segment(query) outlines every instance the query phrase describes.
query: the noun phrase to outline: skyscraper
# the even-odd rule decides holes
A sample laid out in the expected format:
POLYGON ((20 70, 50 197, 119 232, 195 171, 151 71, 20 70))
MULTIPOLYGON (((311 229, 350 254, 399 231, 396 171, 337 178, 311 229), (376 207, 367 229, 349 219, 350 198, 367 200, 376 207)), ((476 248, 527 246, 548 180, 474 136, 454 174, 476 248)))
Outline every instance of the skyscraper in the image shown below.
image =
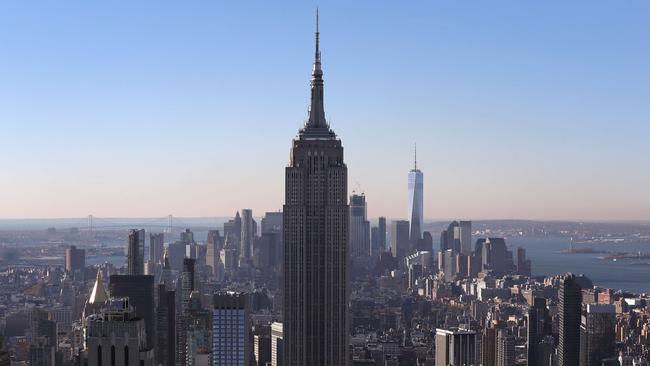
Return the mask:
POLYGON ((145 231, 144 229, 137 230, 137 229, 130 230, 128 235, 127 262, 127 274, 132 275, 144 275, 145 231))
POLYGON ((399 260, 401 260, 404 256, 408 254, 409 232, 409 222, 404 220, 391 221, 391 234, 390 238, 391 246, 391 252, 393 256, 399 260))
POLYGON ((368 257, 370 254, 370 243, 369 222, 367 219, 367 206, 365 196, 364 194, 359 195, 354 193, 350 197, 350 248, 352 257, 368 257))
POLYGON ((76 271, 82 271, 85 267, 85 249, 78 249, 73 245, 69 246, 71 247, 66 248, 66 271, 70 273, 74 273, 76 271))
POLYGON ((283 324, 279 322, 273 322, 271 325, 271 366, 284 366, 284 349, 283 328, 283 324))
POLYGON ((161 283, 157 285, 158 295, 158 306, 156 312, 156 332, 158 336, 156 347, 156 358, 159 365, 166 366, 175 366, 176 335, 175 306, 175 291, 168 289, 166 283, 161 283))
POLYGON ((213 300, 212 321, 212 366, 244 366, 249 365, 250 350, 249 339, 249 317, 247 305, 247 295, 242 293, 226 292, 214 294, 213 300))
POLYGON ((129 304, 134 307, 136 316, 144 319, 145 323, 147 347, 152 349, 155 347, 156 333, 154 298, 154 278, 150 275, 111 275, 109 279, 109 291, 112 297, 125 297, 129 299, 129 304))
POLYGON ((240 245, 240 260, 244 262, 251 260, 251 258, 253 251, 253 245, 255 234, 255 223, 253 219, 252 209, 243 209, 241 217, 241 232, 240 236, 241 240, 240 245))
POLYGON ((386 218, 384 217, 379 217, 378 220, 378 244, 379 246, 378 255, 388 250, 387 245, 387 233, 386 218))
POLYGON ((216 276, 218 269, 219 262, 220 258, 220 252, 223 246, 222 239, 218 230, 209 230, 206 242, 206 264, 209 268, 209 272, 212 276, 216 276))
POLYGON ((157 265, 162 263, 164 251, 164 233, 150 233, 149 248, 149 260, 153 265, 157 265))
POLYGON ((528 310, 527 319, 527 364, 530 366, 540 366, 544 365, 543 361, 542 342, 544 338, 552 333, 552 325, 550 316, 547 308, 545 299, 536 297, 533 301, 533 306, 528 310))
POLYGON ((181 286, 180 310, 178 313, 178 319, 177 323, 178 329, 178 342, 176 354, 176 364, 180 366, 186 365, 186 361, 187 351, 186 347, 187 341, 188 319, 188 312, 190 300, 190 297, 195 288, 195 259, 191 258, 183 258, 183 270, 181 276, 181 286))
POLYGON ((325 118, 323 99, 323 83, 319 45, 318 19, 317 15, 316 38, 316 48, 311 81, 311 100, 308 119, 293 141, 289 165, 285 170, 284 241, 284 315, 285 365, 348 365, 348 332, 347 309, 348 287, 347 272, 349 222, 349 208, 347 202, 347 168, 344 162, 342 142, 330 128, 325 118))
POLYGON ((224 236, 224 243, 228 238, 232 238, 230 242, 235 249, 237 253, 239 253, 240 241, 241 234, 242 228, 242 222, 241 217, 239 212, 237 212, 234 218, 224 223, 224 230, 223 228, 224 236))
POLYGON ((423 225, 423 174, 417 167, 417 151, 415 151, 414 168, 409 171, 408 178, 408 215, 410 223, 410 243, 415 244, 422 237, 423 225))
POLYGON ((151 347, 147 346, 145 321, 134 313, 134 309, 127 298, 111 298, 100 314, 92 314, 87 319, 85 343, 88 366, 154 366, 154 351, 151 347))
POLYGON ((460 252, 466 256, 472 254, 472 221, 460 221, 457 229, 458 231, 458 238, 460 242, 460 252))
POLYGON ((581 308, 582 295, 581 288, 573 274, 567 274, 560 280, 559 297, 559 339, 557 351, 558 361, 558 366, 574 366, 579 364, 580 338, 581 308))
POLYGON ((476 355, 476 334, 474 331, 459 329, 442 329, 438 328, 436 331, 435 341, 436 357, 436 366, 468 366, 477 364, 476 355))
POLYGON ((610 304, 586 304, 586 312, 582 317, 580 329, 580 366, 597 366, 601 365, 603 359, 615 356, 616 352, 615 348, 616 320, 615 306, 610 304))

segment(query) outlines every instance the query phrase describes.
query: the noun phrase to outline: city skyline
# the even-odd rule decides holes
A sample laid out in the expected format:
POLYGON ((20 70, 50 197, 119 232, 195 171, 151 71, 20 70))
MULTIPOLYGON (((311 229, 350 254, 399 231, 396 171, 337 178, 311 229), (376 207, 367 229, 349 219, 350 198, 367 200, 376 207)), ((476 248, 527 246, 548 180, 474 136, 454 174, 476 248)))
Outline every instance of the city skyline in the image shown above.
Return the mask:
MULTIPOLYGON (((650 220, 650 174, 641 168, 648 153, 648 112, 644 105, 648 90, 647 50, 641 47, 649 34, 642 15, 649 6, 641 2, 610 5, 582 2, 548 6, 508 3, 487 7, 437 4, 321 6, 328 59, 328 117, 346 143, 346 161, 350 168, 349 188, 359 185, 367 197, 369 217, 404 218, 405 174, 411 165, 411 144, 418 142, 421 169, 433 178, 448 173, 447 179, 429 179, 425 189, 425 221, 455 217, 482 219, 650 220)), ((170 4, 150 13, 149 4, 87 7, 75 2, 34 9, 28 4, 4 4, 0 17, 0 34, 6 35, 0 68, 6 71, 0 93, 8 105, 0 111, 0 133, 7 138, 1 161, 6 179, 0 181, 0 218, 111 217, 159 217, 170 213, 183 217, 229 216, 244 205, 256 212, 276 211, 282 205, 283 179, 280 171, 289 158, 284 141, 306 117, 307 70, 314 4, 301 4, 284 11, 268 6, 202 4, 180 10, 170 4)))

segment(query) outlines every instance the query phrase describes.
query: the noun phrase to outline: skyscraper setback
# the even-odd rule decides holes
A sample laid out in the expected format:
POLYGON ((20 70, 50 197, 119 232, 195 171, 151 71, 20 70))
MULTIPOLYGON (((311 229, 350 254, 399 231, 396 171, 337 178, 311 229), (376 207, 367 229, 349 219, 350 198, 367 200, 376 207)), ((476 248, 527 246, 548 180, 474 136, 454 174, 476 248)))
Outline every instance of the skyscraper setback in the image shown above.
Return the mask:
POLYGON ((317 14, 315 59, 311 79, 311 100, 308 119, 293 141, 289 165, 285 170, 284 241, 284 321, 283 328, 285 365, 348 365, 348 336, 347 303, 348 292, 347 269, 349 225, 349 207, 347 203, 347 168, 344 162, 342 142, 330 128, 325 118, 323 100, 323 83, 319 45, 318 18, 317 14))

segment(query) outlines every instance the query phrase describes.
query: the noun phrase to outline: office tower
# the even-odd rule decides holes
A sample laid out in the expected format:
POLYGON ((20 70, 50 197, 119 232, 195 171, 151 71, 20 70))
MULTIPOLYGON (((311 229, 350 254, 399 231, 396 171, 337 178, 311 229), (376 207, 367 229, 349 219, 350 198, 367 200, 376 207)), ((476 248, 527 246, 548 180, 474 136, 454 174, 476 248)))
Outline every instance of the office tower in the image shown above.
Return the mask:
POLYGON ((284 351, 283 324, 280 322, 273 322, 271 325, 271 366, 284 366, 284 351))
POLYGON ((384 217, 379 217, 378 220, 378 244, 380 249, 379 250, 378 255, 389 250, 387 246, 387 231, 386 218, 384 217))
POLYGON ((161 264, 163 260, 164 248, 164 233, 150 233, 149 250, 150 250, 149 255, 149 261, 155 265, 161 264))
POLYGON ((414 289, 415 289, 416 282, 423 274, 423 268, 422 264, 416 263, 414 263, 408 266, 408 278, 409 288, 414 289))
POLYGON ((364 194, 359 195, 353 193, 350 197, 350 249, 352 258, 361 257, 366 257, 370 255, 369 221, 367 219, 367 206, 365 196, 364 194))
POLYGON ((370 254, 371 256, 376 258, 377 257, 381 254, 382 250, 379 243, 379 228, 376 226, 372 226, 370 232, 371 241, 370 246, 370 254))
POLYGON ((158 295, 158 304, 156 312, 156 333, 158 336, 156 347, 156 358, 159 365, 166 366, 175 366, 176 330, 175 291, 168 289, 166 283, 161 283, 157 285, 158 295))
POLYGON ((281 233, 283 229, 283 213, 280 211, 276 212, 266 212, 264 216, 261 221, 261 233, 281 233))
POLYGON ((497 366, 498 354, 498 334, 499 330, 503 329, 504 325, 495 319, 486 324, 485 328, 482 330, 481 339, 481 366, 497 366))
POLYGON ((409 222, 404 220, 391 221, 391 234, 390 238, 391 244, 391 252, 396 259, 401 260, 404 256, 408 254, 409 240, 409 222))
POLYGON ((261 229, 262 237, 266 235, 268 239, 263 240, 270 242, 269 251, 269 265, 274 268, 280 268, 282 263, 284 246, 283 243, 283 213, 280 211, 276 212, 267 212, 261 221, 261 229))
POLYGON ((203 309, 201 302, 201 296, 198 290, 191 293, 186 314, 186 322, 185 355, 185 365, 190 366, 209 366, 212 349, 213 345, 212 340, 213 327, 212 320, 212 309, 203 309))
POLYGON ((144 275, 145 231, 144 229, 137 230, 136 228, 129 231, 128 238, 127 270, 127 274, 132 275, 144 275))
POLYGON ((176 353, 176 364, 180 366, 185 366, 187 359, 187 351, 186 347, 187 343, 187 335, 189 319, 188 318, 188 313, 191 294, 195 289, 195 259, 191 258, 183 258, 183 268, 180 281, 180 311, 177 312, 177 323, 178 328, 177 337, 178 341, 176 353))
POLYGON ((220 259, 220 252, 223 247, 222 239, 218 230, 209 230, 206 242, 206 264, 209 268, 209 271, 212 276, 216 276, 220 259))
POLYGON ((471 255, 472 251, 472 221, 460 221, 457 229, 458 231, 458 239, 460 242, 460 253, 466 255, 471 255))
POLYGON ((237 251, 237 255, 239 256, 240 241, 241 237, 242 225, 242 221, 239 212, 237 212, 234 218, 224 223, 224 239, 231 238, 231 243, 237 251))
POLYGON ((221 292, 214 295, 213 299, 212 322, 212 366, 247 366, 249 363, 249 314, 247 304, 247 295, 242 293, 228 292, 221 292))
POLYGON ((443 252, 441 250, 442 258, 442 271, 444 275, 445 281, 450 282, 455 280, 458 272, 457 269, 457 260, 458 254, 451 249, 449 249, 443 252))
POLYGON ((454 221, 449 224, 447 229, 445 230, 446 236, 444 240, 445 249, 453 249, 456 253, 460 252, 460 239, 458 236, 459 231, 458 230, 459 225, 458 221, 454 221))
POLYGON ((183 263, 183 270, 181 274, 181 287, 182 291, 181 298, 181 311, 183 312, 187 310, 187 307, 191 293, 195 290, 195 260, 191 258, 184 258, 183 263))
POLYGON ((195 243, 194 242, 194 236, 192 231, 188 228, 186 228, 180 235, 180 240, 185 244, 195 243))
POLYGON ((48 312, 42 309, 35 308, 31 310, 30 332, 29 355, 30 365, 39 366, 55 366, 56 360, 57 334, 57 326, 56 322, 49 319, 48 312))
POLYGON ((559 340, 557 350, 558 362, 558 366, 574 366, 579 364, 580 334, 581 310, 581 287, 576 281, 576 277, 569 273, 560 280, 560 286, 558 295, 559 299, 558 309, 559 311, 559 340))
POLYGON ((615 347, 616 319, 615 306, 608 304, 586 304, 586 313, 582 316, 580 330, 580 366, 600 366, 603 359, 609 358, 616 355, 615 347))
POLYGON ((133 307, 129 305, 129 298, 111 298, 100 314, 93 314, 86 319, 85 340, 85 350, 87 366, 154 366, 154 350, 147 345, 145 320, 135 314, 133 307))
POLYGON ((251 209, 243 209, 241 217, 240 252, 240 261, 246 262, 250 260, 252 256, 253 250, 253 243, 255 235, 254 221, 251 209))
POLYGON ((482 270, 490 270, 496 273, 501 274, 505 273, 508 269, 508 254, 504 238, 487 238, 482 246, 482 270))
POLYGON ((496 366, 515 366, 515 339, 513 335, 509 333, 507 329, 499 329, 497 333, 497 359, 496 366))
POLYGON ((78 249, 73 245, 66 249, 65 255, 66 271, 70 273, 74 273, 76 271, 83 271, 85 268, 85 249, 78 249))
POLYGON ((226 273, 233 273, 237 270, 238 266, 238 259, 237 255, 238 251, 233 242, 237 239, 229 235, 225 240, 225 244, 220 254, 220 259, 226 273))
POLYGON ((542 350, 544 346, 542 343, 544 339, 547 335, 551 335, 552 331, 552 325, 551 320, 545 299, 537 297, 533 299, 533 304, 529 309, 527 315, 527 362, 529 366, 540 366, 548 364, 544 362, 544 356, 542 350))
POLYGON ((517 260, 516 269, 518 274, 525 276, 531 276, 531 261, 526 258, 526 250, 521 247, 517 247, 517 260))
POLYGON ((133 306, 136 316, 144 319, 146 331, 147 348, 154 348, 156 336, 155 329, 154 285, 154 277, 150 275, 111 275, 109 279, 109 290, 112 297, 120 298, 127 297, 131 306, 133 306))
POLYGON ((282 260, 281 252, 282 254, 282 246, 281 233, 266 232, 256 239, 254 261, 255 267, 265 270, 271 270, 278 267, 282 260))
POLYGON ((408 210, 407 214, 410 222, 410 232, 409 236, 411 244, 416 244, 422 236, 423 226, 423 174, 417 167, 417 153, 415 149, 414 168, 408 172, 408 210))
POLYGON ((448 239, 447 230, 442 230, 440 236, 439 245, 439 249, 440 251, 444 251, 448 249, 451 249, 448 243, 448 239))
POLYGON ((265 366, 271 362, 271 344, 270 327, 266 327, 266 331, 261 334, 255 334, 253 337, 254 366, 265 366))
POLYGON ((477 364, 476 355, 476 335, 474 331, 459 329, 442 329, 438 328, 436 331, 435 341, 436 357, 436 366, 466 366, 477 364))
POLYGON ((311 102, 308 119, 292 143, 290 162, 285 172, 286 181, 284 213, 284 313, 285 365, 348 365, 348 286, 347 271, 349 224, 349 207, 347 203, 347 173, 341 141, 330 128, 325 118, 323 100, 323 82, 319 46, 319 35, 317 26, 316 37, 316 49, 311 82, 311 102))
POLYGON ((183 260, 186 256, 186 249, 187 245, 182 241, 177 241, 168 245, 168 252, 170 265, 172 270, 182 272, 183 260))

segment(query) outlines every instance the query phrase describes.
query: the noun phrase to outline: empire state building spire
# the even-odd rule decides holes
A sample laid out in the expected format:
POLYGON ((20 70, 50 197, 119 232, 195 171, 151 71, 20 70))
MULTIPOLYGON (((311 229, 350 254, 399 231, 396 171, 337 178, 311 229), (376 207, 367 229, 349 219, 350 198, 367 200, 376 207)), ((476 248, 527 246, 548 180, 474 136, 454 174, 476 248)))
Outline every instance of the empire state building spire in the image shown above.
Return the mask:
POLYGON ((313 128, 328 129, 329 127, 325 118, 323 96, 323 74, 321 66, 321 58, 319 42, 319 19, 318 10, 317 8, 316 17, 315 48, 315 56, 312 73, 311 83, 311 98, 309 112, 309 116, 305 126, 308 129, 313 128))

